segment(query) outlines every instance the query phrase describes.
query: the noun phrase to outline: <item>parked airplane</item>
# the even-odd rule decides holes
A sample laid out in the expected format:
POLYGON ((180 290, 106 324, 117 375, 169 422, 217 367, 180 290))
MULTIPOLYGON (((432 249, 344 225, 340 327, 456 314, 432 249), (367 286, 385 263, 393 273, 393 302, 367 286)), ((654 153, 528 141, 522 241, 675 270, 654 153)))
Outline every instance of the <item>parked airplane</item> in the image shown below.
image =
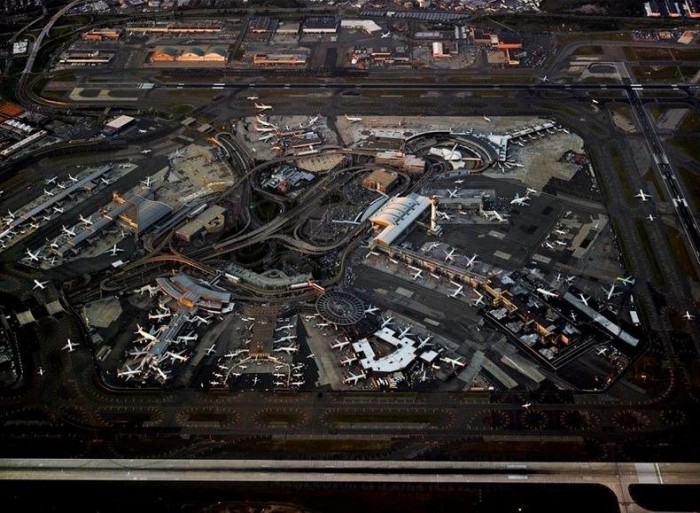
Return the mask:
POLYGON ((387 33, 382 33, 381 38, 386 38, 390 37, 391 33, 390 31, 385 32, 387 33))
POLYGON ((366 375, 363 370, 360 374, 356 374, 350 373, 350 375, 349 376, 344 378, 343 381, 344 384, 348 384, 355 385, 361 379, 365 379, 366 375))
POLYGON ((410 335, 411 335, 410 331, 411 327, 409 325, 409 327, 402 329, 397 337, 399 339, 401 339, 410 335))
POLYGON ((62 347, 62 349, 67 350, 69 351, 67 352, 72 352, 80 345, 77 343, 72 343, 72 341, 68 337, 66 345, 62 347))
POLYGON ((362 121, 362 118, 357 116, 348 116, 346 113, 345 116, 346 120, 350 122, 350 123, 362 121))
POLYGON ((521 198, 517 192, 515 198, 510 201, 511 206, 512 205, 516 205, 527 206, 530 198, 527 195, 522 197, 521 198))
POLYGON ((477 306, 486 304, 485 303, 483 297, 483 295, 479 295, 479 296, 472 304, 472 306, 477 306))
POLYGON ((489 220, 495 220, 498 222, 503 222, 507 220, 501 216, 496 210, 492 211, 485 212, 488 217, 489 215, 489 220))
POLYGON ((690 312, 686 310, 685 314, 682 316, 687 320, 692 320, 694 319, 694 315, 690 313, 690 312))
POLYGON ((351 364, 358 359, 357 358, 357 357, 353 355, 354 356, 349 356, 345 358, 341 359, 339 363, 344 366, 347 366, 351 364))
POLYGON ((370 305, 363 311, 366 313, 373 313, 379 310, 379 308, 372 305, 370 305))
POLYGON ((310 126, 317 122, 320 117, 320 115, 316 115, 311 118, 310 119, 308 123, 309 127, 310 126))
POLYGON ((110 180, 103 177, 101 177, 100 180, 101 183, 105 185, 109 185, 111 182, 110 180))
POLYGON ((142 294, 146 292, 148 292, 150 297, 152 297, 160 290, 159 287, 147 284, 141 287, 134 290, 133 292, 142 294))
POLYGON ((346 340, 347 341, 341 341, 336 339, 335 343, 333 344, 331 344, 331 348, 334 349, 341 349, 346 346, 350 344, 350 342, 346 340))
POLYGON ((136 375, 140 374, 143 371, 139 368, 133 369, 128 365, 126 365, 126 370, 118 370, 117 372, 117 376, 120 377, 125 377, 127 381, 132 378, 136 375))
POLYGON ((291 354, 296 352, 298 351, 298 347, 292 346, 287 346, 285 347, 284 347, 273 349, 273 352, 286 352, 287 354, 291 354))
POLYGON ((37 369, 37 374, 40 374, 38 375, 43 376, 44 372, 43 368, 41 367, 39 367, 38 371, 37 369))
POLYGON ((315 326, 318 328, 322 328, 330 326, 330 323, 326 323, 325 322, 321 323, 317 323, 315 326))
POLYGON ((36 253, 32 253, 28 248, 26 248, 26 252, 28 257, 29 257, 30 261, 39 261, 39 254, 40 250, 37 250, 36 253))
POLYGON ((485 120, 488 122, 491 122, 491 119, 488 117, 484 115, 483 118, 485 120))
POLYGON ((646 200, 652 197, 650 194, 646 194, 643 190, 640 189, 638 195, 637 193, 634 197, 640 198, 643 201, 648 201, 646 200))
POLYGON ((439 359, 446 363, 447 363, 451 364, 453 369, 457 367, 463 367, 467 364, 459 359, 455 359, 447 357, 443 357, 439 359))
POLYGON ((426 252, 428 252, 440 246, 440 243, 432 243, 426 248, 426 252))
POLYGON ((57 182, 57 187, 60 189, 66 189, 66 185, 62 184, 64 183, 59 182, 58 184, 57 182))
POLYGON ((163 380, 167 380, 168 376, 166 372, 163 371, 163 370, 156 366, 155 369, 160 376, 163 380))
POLYGON ((47 179, 45 179, 45 183, 46 185, 55 184, 57 179, 57 176, 54 176, 54 177, 47 179))
POLYGON ((273 343, 278 343, 290 341, 295 340, 297 337, 297 335, 288 335, 283 337, 282 337, 273 341, 273 343))
POLYGON ((526 402, 528 403, 521 404, 522 408, 526 409, 531 408, 529 407, 533 404, 530 402, 526 402))
POLYGON ((616 285, 612 284, 609 289, 607 289, 603 287, 603 289, 606 294, 606 299, 609 300, 615 295, 615 286, 616 285))
POLYGON ((553 291, 547 290, 543 288, 536 288, 537 292, 547 297, 558 297, 558 293, 553 291))
POLYGON ((151 340, 154 341, 158 341, 158 338, 155 334, 147 332, 138 324, 137 325, 137 329, 138 330, 133 333, 138 334, 145 339, 151 340))
POLYGON ((117 253, 124 251, 124 249, 120 248, 119 249, 115 243, 114 246, 109 250, 108 251, 111 255, 112 256, 117 256, 117 253))
POLYGON ((417 280, 418 278, 422 277, 422 272, 424 272, 420 269, 417 269, 413 275, 412 273, 412 278, 413 280, 417 280))
POLYGON ((445 261, 449 261, 448 260, 452 261, 454 257, 453 256, 456 251, 456 249, 452 248, 449 252, 445 251, 446 254, 445 261))
POLYGON ((385 319, 382 316, 382 321, 381 328, 383 328, 389 324, 393 319, 393 317, 389 316, 389 317, 385 319))
POLYGON ((275 331, 288 330, 289 330, 295 326, 294 324, 290 323, 276 328, 275 331))
POLYGON ((173 364, 175 360, 178 360, 182 362, 186 362, 188 359, 188 357, 182 354, 186 351, 184 350, 181 351, 177 353, 170 351, 168 351, 164 354, 168 357, 170 357, 173 364))
POLYGON ((159 311, 158 313, 154 314, 149 313, 148 316, 149 319, 161 319, 172 316, 170 315, 172 314, 168 311, 159 311))
POLYGON ((254 103, 255 107, 260 110, 267 110, 272 109, 272 106, 270 105, 263 104, 259 104, 256 102, 254 103))
POLYGON ((607 347, 602 347, 597 350, 597 354, 599 355, 603 355, 607 352, 609 348, 607 347))
POLYGON ((459 296, 464 296, 463 291, 462 293, 463 287, 463 285, 457 285, 457 287, 453 292, 448 294, 449 297, 455 298, 459 296))
POLYGON ((245 322, 250 322, 255 321, 255 318, 253 317, 241 317, 241 320, 245 322))
POLYGON ((145 187, 151 187, 152 182, 150 176, 147 176, 146 179, 141 181, 141 182, 144 186, 145 187))
POLYGON ((459 190, 460 189, 456 188, 452 190, 448 190, 448 197, 451 198, 455 198, 459 197, 459 190))
POLYGON ((256 95, 252 95, 254 96, 249 96, 248 95, 247 100, 251 101, 255 101, 259 99, 260 98, 256 95))
POLYGON ((45 289, 47 284, 48 284, 48 281, 42 282, 35 279, 34 280, 34 285, 33 289, 37 289, 37 288, 41 289, 45 289))
POLYGON ((590 306, 588 304, 589 297, 585 297, 583 294, 579 294, 580 301, 586 305, 586 306, 590 306))
POLYGON ((48 192, 45 188, 44 190, 44 194, 48 196, 51 196, 49 197, 56 195, 53 192, 49 191, 48 192))
POLYGON ((181 335, 177 337, 178 342, 179 341, 193 341, 198 339, 198 334, 193 334, 192 332, 187 335, 181 335))
POLYGON ((476 254, 475 254, 470 258, 468 258, 466 263, 466 267, 470 267, 473 266, 476 259, 478 255, 476 254))
POLYGON ((69 173, 68 175, 68 179, 73 182, 78 182, 78 178, 74 177, 69 173))
POLYGON ((64 209, 59 207, 54 206, 52 207, 55 212, 60 214, 64 212, 64 209))
POLYGON ((152 150, 150 149, 145 149, 140 151, 142 152, 140 153, 144 154, 148 154, 152 152, 152 150))
POLYGON ((647 218, 648 219, 651 221, 654 221, 656 218, 651 214, 649 214, 647 218))
POLYGON ((632 276, 628 276, 626 277, 616 277, 616 280, 623 282, 626 285, 631 286, 635 284, 635 280, 632 276))

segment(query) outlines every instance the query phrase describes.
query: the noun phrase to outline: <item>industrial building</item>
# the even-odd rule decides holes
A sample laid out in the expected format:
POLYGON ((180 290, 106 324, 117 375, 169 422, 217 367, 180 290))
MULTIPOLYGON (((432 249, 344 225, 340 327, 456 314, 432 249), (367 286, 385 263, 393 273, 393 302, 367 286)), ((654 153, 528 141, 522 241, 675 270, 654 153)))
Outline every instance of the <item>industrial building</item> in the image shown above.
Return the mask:
POLYGON ((341 23, 334 17, 309 17, 302 24, 302 34, 336 34, 341 23))
POLYGON ((225 228, 225 217, 226 209, 218 205, 212 205, 189 222, 177 229, 174 236, 188 243, 196 236, 206 231, 208 233, 219 233, 225 228))
POLYGON ((304 66, 308 58, 302 54, 265 54, 257 53, 253 55, 252 63, 257 66, 269 67, 282 66, 304 66))
POLYGON ((383 168, 378 168, 373 171, 362 180, 362 186, 369 189, 385 192, 391 188, 398 178, 398 173, 393 171, 388 171, 383 168))
POLYGON ((228 52, 225 48, 219 47, 211 47, 207 48, 199 47, 189 47, 181 49, 170 46, 156 48, 151 54, 149 58, 149 62, 226 62, 228 58, 228 52))
POLYGON ((107 122, 102 130, 102 134, 108 137, 113 136, 124 130, 130 126, 135 122, 135 118, 125 115, 121 115, 107 122))

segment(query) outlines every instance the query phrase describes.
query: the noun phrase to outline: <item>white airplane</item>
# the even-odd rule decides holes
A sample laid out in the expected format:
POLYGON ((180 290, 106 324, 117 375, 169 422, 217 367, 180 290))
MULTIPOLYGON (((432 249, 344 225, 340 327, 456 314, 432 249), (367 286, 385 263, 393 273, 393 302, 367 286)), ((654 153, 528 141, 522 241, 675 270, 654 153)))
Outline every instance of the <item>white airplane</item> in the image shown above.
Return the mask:
POLYGON ((532 188, 527 188, 526 191, 526 195, 533 194, 537 194, 537 190, 532 188))
POLYGON ((66 189, 66 185, 62 184, 64 183, 59 182, 58 184, 57 182, 57 187, 60 189, 66 189))
POLYGON ((317 122, 320 117, 320 115, 317 115, 309 119, 308 125, 310 126, 317 122))
POLYGON ((145 187, 151 187, 152 182, 150 176, 147 176, 146 179, 141 181, 141 182, 144 186, 145 187))
POLYGON ((447 357, 443 357, 439 359, 446 363, 447 363, 451 364, 453 369, 457 367, 462 367, 466 365, 466 363, 458 359, 455 359, 447 357))
POLYGON ((372 305, 370 305, 363 311, 366 313, 373 313, 379 310, 379 308, 372 305))
POLYGON ((530 408, 532 404, 531 402, 526 402, 528 403, 521 404, 522 408, 526 409, 530 408))
POLYGON ((40 374, 38 375, 43 376, 44 372, 43 368, 41 367, 39 367, 38 371, 37 369, 37 374, 40 374))
POLYGON ((466 267, 470 267, 473 266, 476 259, 478 255, 476 254, 475 253, 472 257, 468 258, 466 263, 466 267))
POLYGON ((527 195, 522 197, 521 198, 517 192, 515 198, 510 201, 511 206, 512 205, 516 205, 527 206, 530 198, 527 195))
POLYGON ((287 354, 291 354, 297 352, 298 348, 294 346, 287 346, 285 347, 277 348, 272 351, 275 352, 286 352, 287 354))
POLYGON ((463 285, 457 285, 457 287, 453 292, 448 294, 449 297, 455 298, 459 296, 464 296, 463 291, 462 293, 463 287, 463 285))
POLYGON ((356 374, 350 373, 350 375, 349 376, 344 378, 343 381, 344 384, 349 384, 354 385, 361 379, 365 379, 366 375, 363 370, 360 374, 356 374))
POLYGON ((72 229, 66 228, 64 224, 62 227, 62 231, 66 234, 72 236, 76 236, 76 232, 72 229))
POLYGON ((80 222, 87 226, 91 226, 93 223, 93 221, 91 219, 91 215, 89 218, 85 218, 81 215, 83 214, 79 214, 79 218, 80 222))
POLYGON ((33 289, 45 289, 47 284, 48 284, 48 281, 42 282, 38 280, 34 279, 34 285, 33 289))
POLYGON ((211 321, 210 317, 204 317, 197 315, 190 319, 191 321, 195 321, 199 324, 198 325, 203 323, 203 324, 207 325, 211 323, 211 321))
POLYGON ((346 340, 347 341, 341 341, 336 339, 335 343, 333 344, 331 344, 331 348, 334 349, 341 349, 346 346, 350 344, 350 342, 346 340))
POLYGON ((650 221, 654 221, 656 218, 651 214, 650 213, 647 217, 650 221))
POLYGON ((410 335, 411 335, 410 331, 411 327, 410 326, 400 331, 400 334, 396 337, 400 339, 401 339, 410 335))
POLYGON ((558 229, 554 230, 554 232, 560 235, 566 235, 567 233, 566 231, 558 229))
POLYGON ((413 275, 412 273, 412 280, 417 280, 418 278, 422 277, 422 272, 424 272, 420 269, 417 269, 413 275))
POLYGON ((390 37, 391 33, 390 31, 385 32, 387 33, 382 33, 381 38, 386 38, 390 37))
POLYGON ((8 209, 8 218, 12 220, 14 220, 16 216, 15 215, 15 214, 8 209))
POLYGON ((115 243, 114 246, 109 250, 108 251, 111 255, 112 256, 116 256, 117 254, 118 253, 124 251, 124 249, 120 248, 119 249, 115 243))
POLYGON ((136 368, 137 369, 133 369, 128 365, 126 365, 126 370, 118 370, 117 372, 117 376, 120 377, 125 377, 127 381, 132 378, 136 375, 140 374, 143 370, 136 368))
POLYGON ((490 122, 491 122, 491 119, 488 117, 484 115, 483 118, 485 121, 490 122))
POLYGON ((173 363, 176 359, 177 360, 184 362, 188 361, 188 357, 182 354, 186 351, 184 350, 181 351, 177 353, 169 351, 168 351, 164 354, 172 359, 171 360, 173 363))
POLYGON ((314 319, 317 315, 318 314, 315 314, 311 315, 306 315, 304 316, 305 320, 309 321, 314 319))
POLYGON ((298 381, 294 381, 290 383, 290 385, 295 386, 302 386, 305 384, 305 380, 300 380, 298 381))
POLYGON ((109 185, 111 182, 110 180, 102 177, 101 176, 100 181, 101 183, 105 185, 109 185))
POLYGON ((270 105, 263 104, 259 104, 256 102, 254 103, 255 107, 260 110, 267 110, 272 109, 272 106, 270 105))
POLYGON ((382 316, 382 321, 381 328, 383 328, 389 324, 393 319, 394 318, 390 316, 386 319, 385 320, 382 316))
POLYGON ((459 190, 460 189, 456 188, 452 190, 448 190, 448 198, 455 198, 459 197, 459 190))
POLYGON ((250 101, 255 101, 259 99, 260 98, 256 95, 252 95, 254 96, 248 96, 246 99, 250 101))
POLYGON ((80 345, 76 343, 72 343, 72 341, 68 337, 66 345, 62 347, 62 349, 67 350, 69 351, 67 352, 73 352, 75 348, 79 346, 80 345))
POLYGON ((357 357, 353 355, 354 356, 349 356, 341 360, 340 361, 339 363, 344 366, 348 366, 358 359, 357 358, 357 357))
POLYGON ((55 184, 57 179, 57 176, 54 176, 54 177, 47 179, 45 179, 45 184, 47 185, 51 184, 55 184))
POLYGON ((177 337, 178 342, 179 341, 193 341, 198 339, 198 334, 195 334, 191 333, 187 335, 181 335, 177 337))
POLYGON ((445 260, 446 261, 450 260, 451 262, 453 260, 453 256, 456 250, 456 249, 453 248, 453 249, 449 251, 450 252, 445 251, 446 255, 445 260))
POLYGON ((362 118, 357 116, 348 116, 346 113, 345 115, 345 119, 351 123, 356 122, 362 121, 362 118))
POLYGON ((609 348, 607 347, 602 347, 597 350, 597 354, 599 355, 603 355, 607 352, 609 348))
POLYGON ((150 297, 152 297, 160 290, 159 287, 147 284, 141 287, 134 290, 133 292, 142 294, 146 292, 148 292, 150 297))
POLYGON ((640 198, 643 201, 648 201, 646 200, 652 197, 650 194, 646 194, 643 190, 640 189, 638 195, 637 193, 634 197, 640 198))
POLYGON ((315 326, 318 328, 322 328, 330 326, 330 323, 325 323, 326 322, 322 323, 317 323, 315 326))
POLYGON ((558 297, 558 293, 542 288, 536 288, 537 292, 544 296, 549 297, 558 297))
POLYGON ((172 316, 170 315, 172 314, 168 311, 160 311, 157 313, 153 314, 149 313, 148 316, 149 319, 161 319, 172 316))
POLYGON ((73 182, 78 182, 78 178, 74 177, 69 173, 68 175, 68 179, 73 182))
POLYGON ((615 295, 615 286, 616 285, 612 284, 609 289, 603 288, 603 289, 606 294, 606 299, 609 300, 615 295))
POLYGON ((140 153, 144 154, 148 154, 151 153, 152 150, 150 149, 144 149, 143 151, 142 149, 140 153))
POLYGON ((632 276, 628 276, 626 277, 616 277, 616 280, 622 282, 626 285, 631 286, 635 284, 635 280, 632 276))
POLYGON ((497 211, 491 211, 486 214, 489 215, 489 220, 494 220, 494 219, 499 222, 503 222, 507 220, 501 216, 497 211))
POLYGON ((694 315, 690 313, 690 312, 686 310, 683 316, 686 320, 692 320, 694 319, 694 315))
POLYGON ((425 251, 428 252, 440 246, 440 243, 431 243, 426 249, 425 251))
POLYGON ((59 207, 54 206, 52 207, 55 212, 60 214, 64 212, 64 209, 59 207))
POLYGON ((586 306, 590 306, 588 304, 589 297, 585 297, 583 294, 579 294, 579 298, 581 302, 585 304, 586 306))
POLYGON ((53 192, 49 191, 48 192, 45 188, 44 190, 44 194, 48 196, 54 196, 55 194, 53 192))
POLYGON ((297 335, 289 335, 282 337, 273 341, 273 343, 280 343, 295 340, 297 337, 297 335))
POLYGON ((255 318, 253 317, 241 317, 241 320, 245 322, 250 322, 255 321, 255 318))
POLYGON ((138 330, 133 333, 141 335, 144 339, 146 339, 157 342, 159 340, 157 336, 152 333, 146 332, 138 323, 137 325, 137 329, 138 330))
POLYGON ((295 326, 294 324, 290 323, 276 328, 275 331, 288 330, 289 330, 295 326))
POLYGON ((453 217, 446 213, 441 211, 437 211, 437 213, 442 219, 447 221, 453 219, 451 218, 453 217))
POLYGON ((547 76, 548 75, 545 75, 539 79, 543 82, 547 82, 549 80, 547 76))
POLYGON ((485 305, 484 298, 483 300, 484 296, 483 295, 479 295, 479 297, 472 303, 472 307, 473 306, 485 305))
POLYGON ((26 250, 27 255, 30 259, 30 261, 39 261, 39 254, 40 250, 37 250, 36 253, 32 253, 27 247, 26 250))
POLYGON ((155 369, 159 375, 160 375, 163 380, 167 380, 168 374, 158 367, 155 367, 155 369))

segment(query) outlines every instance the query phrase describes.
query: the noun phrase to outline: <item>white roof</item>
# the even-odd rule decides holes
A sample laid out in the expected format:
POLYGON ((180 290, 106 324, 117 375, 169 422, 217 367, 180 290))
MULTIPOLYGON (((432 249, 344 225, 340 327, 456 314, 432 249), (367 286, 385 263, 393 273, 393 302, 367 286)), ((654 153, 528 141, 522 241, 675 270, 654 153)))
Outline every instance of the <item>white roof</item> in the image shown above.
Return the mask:
POLYGON ((376 237, 375 240, 390 244, 394 240, 420 216, 424 211, 430 207, 431 203, 429 198, 412 193, 404 197, 394 197, 389 200, 380 208, 376 214, 370 217, 370 222, 386 226, 376 237))

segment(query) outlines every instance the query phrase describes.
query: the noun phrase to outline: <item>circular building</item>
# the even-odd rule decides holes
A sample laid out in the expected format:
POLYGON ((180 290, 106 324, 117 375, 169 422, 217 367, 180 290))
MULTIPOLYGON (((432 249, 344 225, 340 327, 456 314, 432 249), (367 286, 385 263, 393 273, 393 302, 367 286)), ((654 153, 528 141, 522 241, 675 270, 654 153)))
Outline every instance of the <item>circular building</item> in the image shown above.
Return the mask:
POLYGON ((316 308, 319 315, 327 322, 337 325, 345 326, 355 324, 364 318, 365 314, 365 310, 363 302, 358 298, 350 293, 337 291, 323 293, 316 302, 316 308))

